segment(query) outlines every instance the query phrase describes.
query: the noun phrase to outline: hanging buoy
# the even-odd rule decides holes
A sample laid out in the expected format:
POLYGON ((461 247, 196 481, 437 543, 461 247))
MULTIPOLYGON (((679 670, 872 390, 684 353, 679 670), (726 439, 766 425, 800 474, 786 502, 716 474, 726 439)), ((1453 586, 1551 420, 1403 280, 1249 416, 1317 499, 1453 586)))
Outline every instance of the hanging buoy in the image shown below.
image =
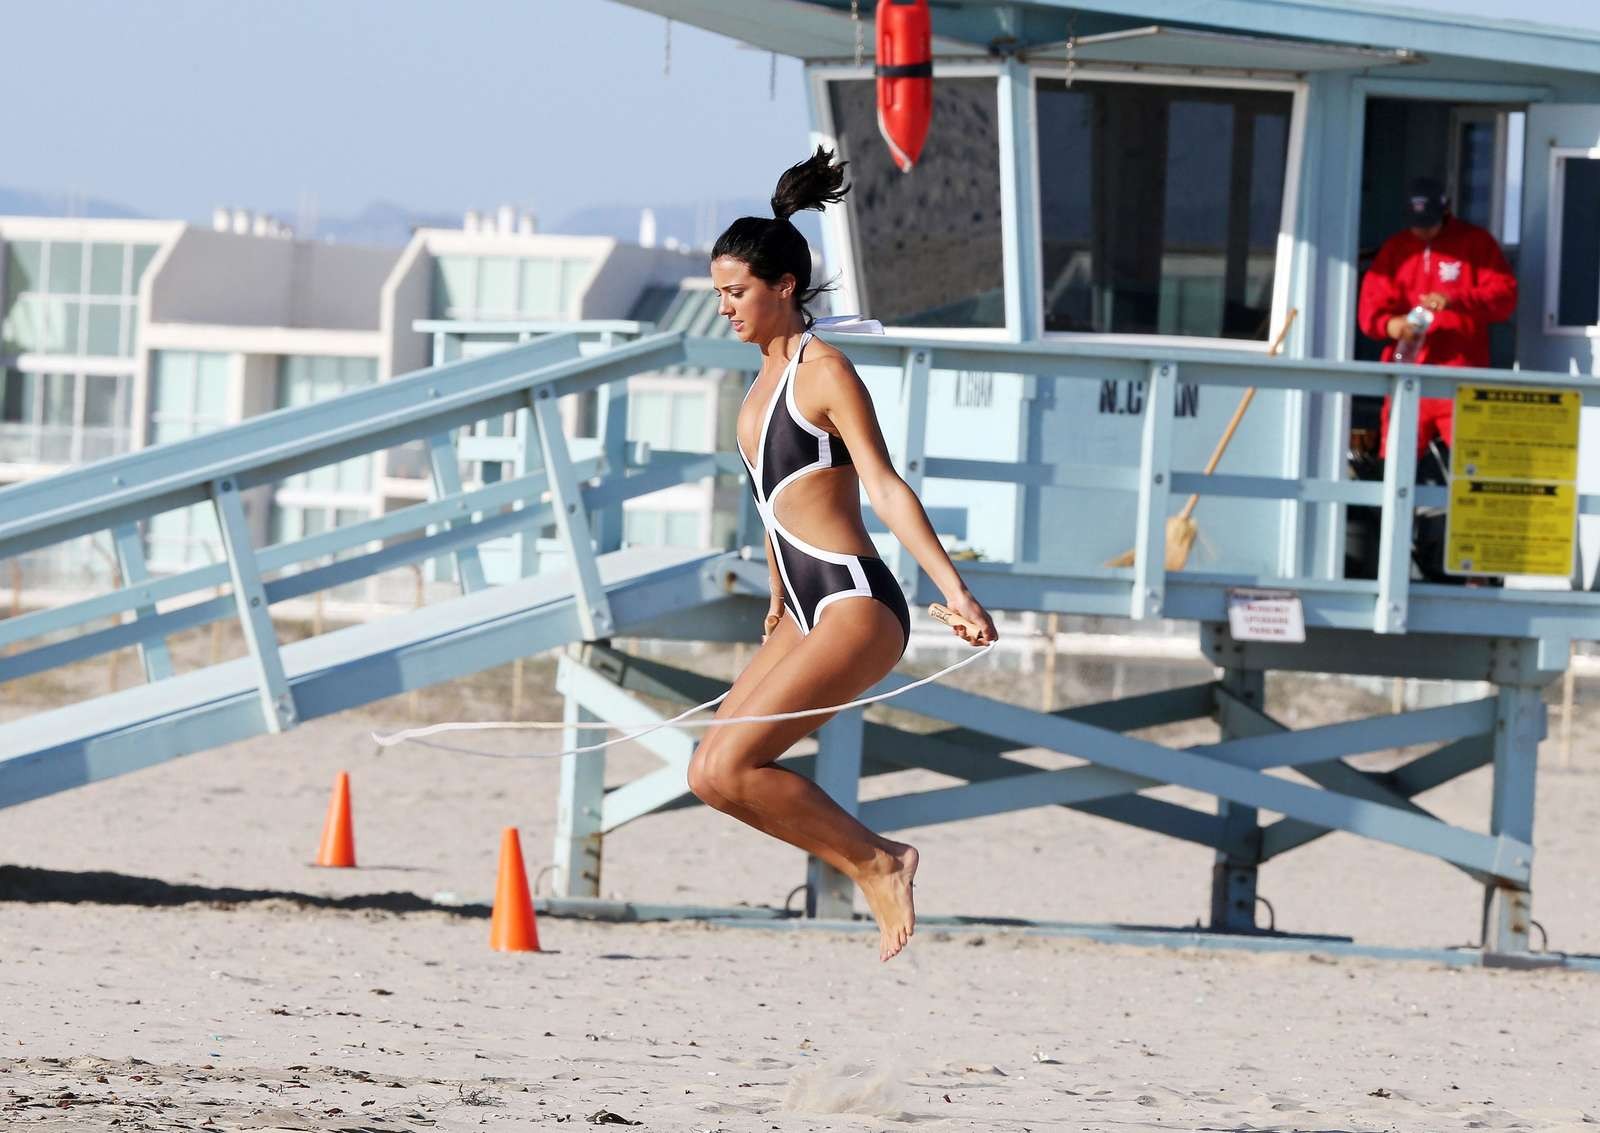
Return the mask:
POLYGON ((933 111, 931 21, 927 0, 880 0, 876 12, 876 65, 878 120, 881 133, 899 170, 908 172, 920 156, 929 128, 933 111))

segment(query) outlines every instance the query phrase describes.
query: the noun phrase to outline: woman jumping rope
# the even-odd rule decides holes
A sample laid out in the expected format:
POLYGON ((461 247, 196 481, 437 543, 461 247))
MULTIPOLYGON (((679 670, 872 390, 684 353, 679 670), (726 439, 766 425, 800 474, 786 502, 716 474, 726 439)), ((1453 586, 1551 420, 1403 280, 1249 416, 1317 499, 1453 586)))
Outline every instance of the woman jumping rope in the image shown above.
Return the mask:
MULTIPOLYGON (((824 288, 811 286, 811 251, 789 216, 840 201, 846 191, 842 166, 822 147, 781 176, 772 199, 773 218, 739 218, 720 236, 712 250, 710 271, 720 310, 740 340, 758 345, 764 360, 737 417, 736 437, 766 531, 771 598, 762 645, 723 699, 715 718, 776 714, 848 702, 888 674, 902 657, 909 638, 909 611, 896 579, 877 554, 862 522, 859 491, 942 592, 948 609, 977 628, 976 634, 954 621, 954 633, 976 647, 998 639, 992 619, 963 583, 939 541, 918 499, 892 466, 867 390, 849 361, 837 349, 813 337, 807 306, 824 288)), ((778 765, 779 758, 828 716, 713 727, 697 746, 687 774, 690 788, 705 803, 825 861, 858 884, 878 924, 883 961, 901 952, 914 930, 913 882, 919 859, 915 847, 876 835, 810 780, 778 765)))

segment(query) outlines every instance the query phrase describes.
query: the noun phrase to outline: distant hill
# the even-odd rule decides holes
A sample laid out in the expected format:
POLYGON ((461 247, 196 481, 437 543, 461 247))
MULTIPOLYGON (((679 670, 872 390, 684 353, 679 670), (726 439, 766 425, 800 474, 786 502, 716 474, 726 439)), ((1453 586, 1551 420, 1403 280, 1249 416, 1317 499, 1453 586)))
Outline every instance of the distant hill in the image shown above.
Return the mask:
POLYGON ((140 218, 145 214, 116 202, 66 192, 34 191, 0 186, 0 215, 46 216, 50 217, 71 216, 94 218, 140 218))

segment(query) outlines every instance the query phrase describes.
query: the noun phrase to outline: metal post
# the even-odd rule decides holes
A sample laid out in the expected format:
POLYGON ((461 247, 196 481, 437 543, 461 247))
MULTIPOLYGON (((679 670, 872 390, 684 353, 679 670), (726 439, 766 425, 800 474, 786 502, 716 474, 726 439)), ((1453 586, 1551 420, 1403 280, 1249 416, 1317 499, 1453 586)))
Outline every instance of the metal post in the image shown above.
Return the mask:
MULTIPOLYGON (((1223 826, 1224 847, 1215 854, 1212 875, 1210 929, 1216 932, 1250 933, 1256 930, 1257 881, 1260 862, 1261 833, 1257 809, 1218 798, 1217 812, 1223 826)), ((1221 675, 1220 686, 1254 708, 1264 711, 1265 673, 1259 670, 1228 668, 1221 675)), ((1230 724, 1224 714, 1221 737, 1223 741, 1241 737, 1245 733, 1230 724)))
MULTIPOLYGON (((620 480, 626 473, 627 445, 626 429, 628 400, 627 379, 618 379, 600 386, 595 392, 597 399, 597 431, 604 463, 604 476, 620 480)), ((592 517, 592 530, 597 551, 603 554, 621 549, 624 536, 624 510, 622 502, 597 510, 592 517)), ((619 337, 609 332, 602 335, 600 340, 603 347, 610 349, 617 343, 619 337)))
POLYGON ((1035 169, 1034 89, 1032 73, 1028 63, 1012 55, 1001 63, 998 88, 1001 198, 1015 205, 1002 210, 1001 226, 1004 271, 1006 322, 1012 341, 1036 341, 1040 336, 1040 318, 1037 205, 1038 178, 1035 169))
MULTIPOLYGON (((920 499, 925 477, 925 445, 931 360, 927 350, 907 351, 903 359, 900 390, 900 408, 903 431, 903 439, 899 471, 903 479, 920 499)), ((892 564, 897 581, 911 603, 915 605, 915 591, 920 569, 914 558, 906 548, 896 542, 892 551, 892 564)))
MULTIPOLYGON (((131 588, 144 583, 149 577, 141 538, 136 524, 129 523, 113 528, 112 538, 124 584, 131 588)), ((157 636, 141 641, 138 646, 146 679, 152 682, 173 676, 173 666, 165 638, 157 636)), ((136 620, 154 617, 158 613, 155 604, 137 606, 134 612, 136 620)))
POLYGON ((296 707, 288 684, 247 524, 236 482, 229 478, 211 482, 210 487, 232 582, 232 590, 246 642, 257 671, 258 689, 267 731, 276 733, 293 726, 297 721, 296 707))
MULTIPOLYGON (((813 779, 834 801, 851 814, 858 814, 858 789, 861 771, 864 733, 864 716, 860 709, 843 712, 831 719, 818 730, 818 748, 813 779)), ((848 920, 853 916, 854 883, 849 878, 816 857, 808 858, 806 913, 809 918, 848 920)))
POLYGON ((1137 620, 1160 617, 1164 606, 1166 525, 1170 488, 1171 436, 1177 365, 1168 361, 1151 364, 1147 383, 1141 446, 1141 459, 1130 616, 1137 620))
MULTIPOLYGON (((461 495, 463 490, 458 453, 450 435, 446 433, 428 439, 430 462, 436 499, 443 499, 461 495)), ((478 547, 472 544, 453 553, 459 583, 463 593, 471 593, 485 589, 487 585, 478 547)), ((447 530, 471 522, 471 516, 463 514, 463 518, 447 522, 447 530)))
MULTIPOLYGON (((1490 834, 1508 836, 1528 846, 1532 846, 1538 746, 1546 733, 1546 712, 1539 686, 1514 685, 1500 687, 1497 694, 1497 712, 1493 743, 1493 790, 1490 834)), ((1527 953, 1531 915, 1531 890, 1502 883, 1486 887, 1483 933, 1485 953, 1527 953)), ((1518 861, 1512 864, 1531 869, 1531 860, 1518 861)))
POLYGON ((569 566, 577 582, 578 616, 584 639, 591 641, 609 637, 614 626, 608 598, 600 577, 591 535, 587 512, 568 452, 557 405, 548 388, 540 388, 533 395, 533 411, 559 532, 567 551, 569 566))
MULTIPOLYGON (((600 897, 602 857, 602 819, 605 751, 562 756, 554 855, 556 895, 568 897, 600 897)), ((597 721, 597 716, 583 707, 573 694, 565 696, 564 721, 569 724, 597 721)), ((569 727, 562 730, 563 748, 579 746, 596 733, 569 727)))
POLYGON ((1378 573, 1378 594, 1374 617, 1374 631, 1381 634, 1404 633, 1406 627, 1411 561, 1417 433, 1420 398, 1417 379, 1408 377, 1394 380, 1387 438, 1378 573))

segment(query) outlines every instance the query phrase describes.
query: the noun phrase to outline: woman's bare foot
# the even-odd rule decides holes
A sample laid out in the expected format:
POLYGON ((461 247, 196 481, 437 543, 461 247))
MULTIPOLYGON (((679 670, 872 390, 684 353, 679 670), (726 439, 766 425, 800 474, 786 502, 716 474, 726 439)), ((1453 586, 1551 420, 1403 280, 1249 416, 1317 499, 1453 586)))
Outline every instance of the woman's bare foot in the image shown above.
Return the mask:
POLYGON ((913 900, 913 883, 919 860, 918 851, 910 845, 896 843, 880 864, 864 873, 856 880, 880 928, 880 960, 886 961, 901 951, 914 933, 915 919, 913 900))

